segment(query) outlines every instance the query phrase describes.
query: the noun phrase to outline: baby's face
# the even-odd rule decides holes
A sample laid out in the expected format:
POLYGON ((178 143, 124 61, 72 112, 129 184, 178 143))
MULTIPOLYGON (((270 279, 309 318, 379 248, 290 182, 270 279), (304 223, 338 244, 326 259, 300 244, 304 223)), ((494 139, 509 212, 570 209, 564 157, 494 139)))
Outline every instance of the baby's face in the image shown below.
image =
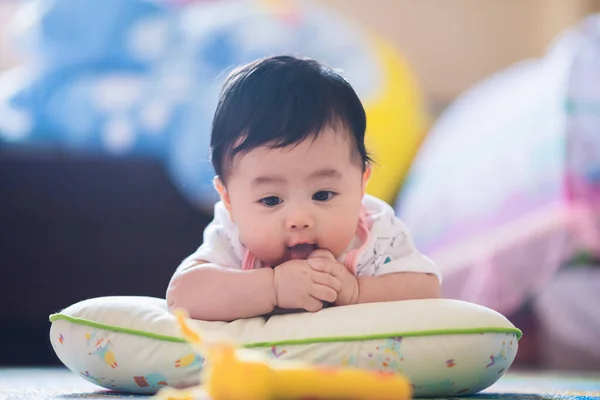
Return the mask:
POLYGON ((238 227, 242 243, 260 260, 274 267, 291 259, 305 258, 315 248, 328 249, 337 258, 348 246, 356 231, 367 176, 352 158, 351 143, 347 133, 327 128, 314 141, 310 138, 293 147, 278 149, 261 147, 234 158, 230 177, 224 199, 230 210, 231 217, 238 227))

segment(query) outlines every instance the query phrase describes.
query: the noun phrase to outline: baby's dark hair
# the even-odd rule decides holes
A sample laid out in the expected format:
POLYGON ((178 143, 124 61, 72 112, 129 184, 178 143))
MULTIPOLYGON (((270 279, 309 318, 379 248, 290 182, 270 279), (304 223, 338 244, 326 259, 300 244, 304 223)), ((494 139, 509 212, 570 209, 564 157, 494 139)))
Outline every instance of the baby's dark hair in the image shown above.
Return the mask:
POLYGON ((284 55, 263 58, 237 68, 227 78, 223 86, 213 121, 211 139, 211 160, 216 173, 223 182, 227 182, 231 161, 236 154, 247 152, 260 146, 281 148, 295 145, 310 137, 315 138, 327 126, 337 129, 341 127, 350 132, 354 147, 353 156, 363 169, 371 160, 364 143, 366 124, 366 114, 361 102, 351 85, 337 72, 311 59, 302 59, 284 55))

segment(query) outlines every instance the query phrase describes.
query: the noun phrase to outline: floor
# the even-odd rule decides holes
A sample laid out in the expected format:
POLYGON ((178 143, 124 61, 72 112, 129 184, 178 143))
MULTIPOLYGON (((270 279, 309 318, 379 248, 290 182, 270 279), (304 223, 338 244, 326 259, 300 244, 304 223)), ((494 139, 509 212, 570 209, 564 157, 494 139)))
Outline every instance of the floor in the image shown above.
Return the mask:
MULTIPOLYGON (((77 399, 115 399, 148 398, 145 396, 129 395, 107 391, 92 384, 68 370, 61 368, 0 368, 0 400, 77 399)), ((467 399, 485 400, 489 399, 546 400, 583 400, 600 399, 600 372, 580 374, 572 373, 550 373, 514 372, 506 374, 500 381, 483 392, 467 399)))

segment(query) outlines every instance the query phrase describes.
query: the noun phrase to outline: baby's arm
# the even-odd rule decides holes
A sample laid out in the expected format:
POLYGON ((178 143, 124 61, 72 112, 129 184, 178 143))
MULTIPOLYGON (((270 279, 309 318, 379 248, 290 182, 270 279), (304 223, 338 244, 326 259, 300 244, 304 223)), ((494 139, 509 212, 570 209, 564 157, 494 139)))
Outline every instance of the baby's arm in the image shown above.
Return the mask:
POLYGON ((169 283, 166 296, 167 302, 170 309, 183 308, 188 312, 191 318, 209 321, 231 321, 236 319, 254 317, 272 312, 276 305, 273 280, 274 274, 272 268, 264 268, 252 270, 245 270, 223 267, 213 264, 209 264, 204 261, 187 259, 182 264, 169 283))
MULTIPOLYGON (((317 271, 328 273, 340 280, 341 285, 334 305, 345 305, 362 303, 395 301, 415 299, 437 298, 441 297, 440 288, 440 279, 433 263, 415 251, 412 262, 404 263, 407 259, 401 259, 402 263, 391 264, 387 271, 374 267, 374 275, 367 275, 355 276, 328 251, 321 249, 315 251, 309 255, 308 264, 317 271), (414 259, 416 255, 423 259, 414 259)), ((373 268, 368 269, 368 273, 373 273, 373 268)))
POLYGON ((237 237, 236 228, 223 204, 219 201, 215 206, 214 219, 206 228, 203 234, 203 244, 180 264, 169 283, 166 294, 167 303, 170 309, 182 308, 186 310, 191 318, 212 321, 229 321, 240 318, 252 317, 271 312, 274 308, 273 271, 269 269, 243 270, 234 249, 236 243, 231 242, 230 238, 237 237))
POLYGON ((438 277, 432 274, 417 272, 397 272, 379 276, 366 276, 358 277, 358 298, 357 303, 395 301, 415 299, 438 298, 442 295, 438 277))
POLYGON ((245 270, 220 266, 215 263, 210 263, 196 259, 192 256, 178 268, 167 289, 167 304, 171 310, 182 308, 186 310, 191 318, 210 321, 231 321, 237 319, 254 317, 271 313, 278 307, 285 309, 302 309, 314 312, 323 308, 325 302, 334 302, 342 285, 339 280, 326 273, 315 271, 303 260, 290 260, 274 269, 268 268, 245 270))

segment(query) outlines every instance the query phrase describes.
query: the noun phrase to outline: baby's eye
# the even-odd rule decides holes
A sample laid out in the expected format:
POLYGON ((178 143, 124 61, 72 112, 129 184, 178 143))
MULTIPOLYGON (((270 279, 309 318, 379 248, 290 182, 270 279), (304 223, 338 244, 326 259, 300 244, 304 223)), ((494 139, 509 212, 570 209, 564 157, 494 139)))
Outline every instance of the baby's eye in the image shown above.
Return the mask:
POLYGON ((272 207, 276 206, 281 203, 282 203, 282 201, 279 197, 275 196, 270 196, 262 199, 260 201, 262 204, 268 207, 272 207))
POLYGON ((323 202, 331 200, 331 199, 337 194, 331 191, 320 191, 315 193, 311 198, 315 201, 323 202))

